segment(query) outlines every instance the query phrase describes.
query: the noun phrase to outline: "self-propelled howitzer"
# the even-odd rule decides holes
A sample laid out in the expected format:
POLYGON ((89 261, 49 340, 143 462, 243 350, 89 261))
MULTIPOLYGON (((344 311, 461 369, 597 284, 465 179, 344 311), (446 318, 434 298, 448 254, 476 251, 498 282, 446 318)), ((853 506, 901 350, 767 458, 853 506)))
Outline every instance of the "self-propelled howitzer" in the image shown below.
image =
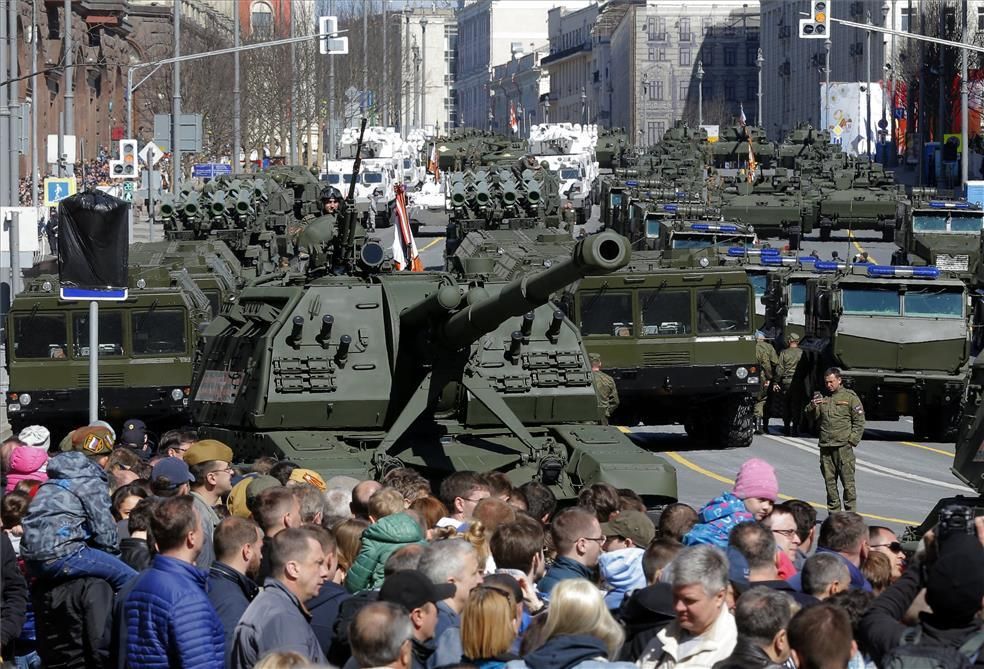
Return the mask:
POLYGON ((585 276, 613 272, 630 260, 628 241, 612 232, 583 239, 568 258, 542 272, 507 283, 474 281, 464 286, 447 273, 278 276, 257 280, 208 328, 205 354, 194 384, 194 415, 202 433, 226 441, 243 461, 264 454, 287 458, 303 466, 336 474, 379 477, 394 466, 410 465, 437 479, 454 470, 505 471, 516 484, 535 479, 550 485, 560 498, 573 498, 581 487, 598 481, 636 490, 654 505, 676 497, 675 471, 663 459, 637 448, 618 429, 602 425, 589 362, 578 329, 549 300, 549 296, 585 276))

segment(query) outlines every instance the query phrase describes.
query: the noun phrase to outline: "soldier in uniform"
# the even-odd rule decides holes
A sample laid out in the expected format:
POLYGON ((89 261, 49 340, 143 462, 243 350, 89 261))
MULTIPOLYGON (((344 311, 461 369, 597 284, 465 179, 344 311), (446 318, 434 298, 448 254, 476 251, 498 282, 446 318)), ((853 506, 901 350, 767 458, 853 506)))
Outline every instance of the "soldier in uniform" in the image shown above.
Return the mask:
POLYGON ((766 339, 765 334, 761 331, 756 331, 756 357, 761 373, 759 390, 754 410, 755 420, 755 434, 761 434, 768 431, 768 424, 769 418, 766 414, 766 406, 769 393, 779 361, 778 357, 773 346, 766 339))
POLYGON ((599 407, 603 416, 603 424, 607 425, 609 419, 617 409, 619 404, 619 399, 615 382, 611 376, 602 371, 601 366, 601 359, 600 355, 596 353, 591 353, 590 357, 593 375, 593 382, 599 402, 599 407))
POLYGON ((854 450, 861 441, 865 423, 863 406, 859 398, 853 391, 843 387, 840 368, 827 369, 823 378, 829 395, 825 397, 817 392, 805 409, 818 421, 819 431, 820 466, 826 489, 828 509, 832 512, 841 510, 841 502, 838 487, 838 478, 843 486, 843 510, 856 511, 857 506, 855 480, 855 459, 854 450))
POLYGON ((577 215, 572 202, 569 200, 565 200, 561 212, 561 219, 560 230, 570 232, 572 232, 577 222, 577 215))
POLYGON ((772 387, 774 392, 780 393, 784 431, 787 436, 798 436, 798 431, 801 403, 797 400, 798 388, 794 387, 793 382, 802 354, 799 344, 800 336, 794 332, 787 336, 788 347, 779 354, 772 387))

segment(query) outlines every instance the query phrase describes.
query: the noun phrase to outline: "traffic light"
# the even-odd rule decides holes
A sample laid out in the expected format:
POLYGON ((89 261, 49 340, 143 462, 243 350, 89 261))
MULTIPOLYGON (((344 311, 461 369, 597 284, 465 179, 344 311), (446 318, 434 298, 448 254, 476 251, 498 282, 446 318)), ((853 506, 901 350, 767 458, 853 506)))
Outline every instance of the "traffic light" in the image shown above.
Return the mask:
POLYGON ((830 17, 830 4, 829 0, 810 0, 810 14, 809 18, 800 19, 799 30, 799 36, 802 38, 819 39, 826 39, 829 37, 830 17))
POLYGON ((139 164, 137 150, 137 141, 133 139, 125 139, 119 141, 119 160, 110 160, 110 177, 116 179, 134 179, 138 177, 139 173, 139 164))

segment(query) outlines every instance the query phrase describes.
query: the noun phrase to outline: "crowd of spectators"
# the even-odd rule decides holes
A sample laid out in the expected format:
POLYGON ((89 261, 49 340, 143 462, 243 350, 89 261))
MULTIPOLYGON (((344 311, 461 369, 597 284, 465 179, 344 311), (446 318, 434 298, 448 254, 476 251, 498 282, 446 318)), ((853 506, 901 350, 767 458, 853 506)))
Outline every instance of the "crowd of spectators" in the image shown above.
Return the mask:
POLYGON ((241 466, 228 446, 188 429, 166 432, 156 444, 141 420, 127 420, 118 428, 99 421, 61 436, 32 425, 1 444, 3 476, 0 654, 18 667, 263 668, 329 666, 345 668, 610 669, 763 668, 838 669, 984 666, 984 520, 955 507, 909 559, 893 530, 868 524, 855 512, 831 512, 819 524, 815 508, 799 499, 779 502, 777 474, 765 460, 751 459, 742 464, 734 486, 698 509, 676 502, 655 515, 635 492, 600 483, 583 487, 573 504, 559 504, 550 488, 533 480, 517 487, 502 472, 459 471, 433 483, 411 468, 392 469, 379 481, 333 476, 268 456, 241 466))

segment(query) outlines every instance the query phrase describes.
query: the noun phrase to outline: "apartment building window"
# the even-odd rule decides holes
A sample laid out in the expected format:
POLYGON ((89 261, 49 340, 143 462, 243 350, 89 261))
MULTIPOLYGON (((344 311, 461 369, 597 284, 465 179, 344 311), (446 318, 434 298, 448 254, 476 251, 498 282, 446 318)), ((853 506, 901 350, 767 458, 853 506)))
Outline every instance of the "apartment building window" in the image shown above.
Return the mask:
POLYGON ((757 85, 757 81, 751 79, 746 81, 746 95, 745 99, 749 101, 757 100, 757 96, 758 90, 757 85))
POLYGON ((665 62, 667 59, 665 47, 658 47, 650 46, 648 49, 648 60, 654 62, 665 62))
POLYGON ((704 67, 713 65, 714 61, 714 53, 715 51, 714 44, 706 41, 700 51, 700 58, 704 67))
POLYGON ((651 146, 657 144, 662 138, 665 132, 665 122, 659 121, 647 121, 647 145, 651 146))
POLYGON ((724 85, 724 93, 726 101, 736 101, 736 91, 735 82, 730 79, 726 79, 724 85))
POLYGON ((678 101, 686 101, 688 97, 689 93, 689 81, 680 81, 678 91, 678 101))
POLYGON ((649 100, 662 101, 663 99, 663 81, 658 79, 648 82, 649 96, 649 100))
POLYGON ((703 82, 702 89, 702 95, 705 100, 710 100, 714 98, 714 83, 713 79, 705 78, 703 82))
POLYGON ((647 27, 648 39, 651 41, 666 41, 666 19, 661 17, 649 17, 647 20, 647 27))
POLYGON ((687 66, 691 65, 691 50, 688 48, 681 48, 679 54, 679 65, 683 66, 687 66))
POLYGON ((708 37, 712 37, 714 33, 713 19, 707 17, 703 17, 701 21, 702 27, 702 32, 704 36, 708 37))
POLYGON ((730 46, 724 48, 724 66, 735 66, 737 63, 737 51, 736 47, 730 46))
POLYGON ((746 46, 746 65, 750 67, 756 66, 757 48, 756 46, 746 46))
MULTIPOLYGON (((912 18, 915 12, 915 8, 910 10, 908 7, 902 7, 900 13, 900 30, 906 32, 910 32, 913 24, 912 18)), ((981 8, 978 8, 978 25, 980 30, 981 8)))
POLYGON ((977 31, 984 31, 984 7, 977 7, 977 31))
POLYGON ((680 42, 690 42, 693 38, 691 31, 691 21, 689 17, 682 17, 679 22, 679 38, 680 42))

